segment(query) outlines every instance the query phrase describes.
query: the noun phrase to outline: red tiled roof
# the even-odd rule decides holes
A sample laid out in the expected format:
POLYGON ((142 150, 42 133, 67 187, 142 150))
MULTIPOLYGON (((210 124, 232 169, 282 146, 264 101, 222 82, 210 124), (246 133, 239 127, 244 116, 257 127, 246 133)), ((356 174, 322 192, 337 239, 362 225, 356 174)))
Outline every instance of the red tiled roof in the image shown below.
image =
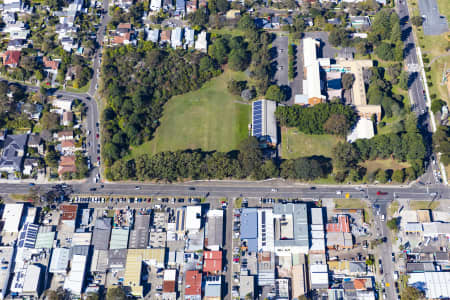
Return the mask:
POLYGON ((75 147, 75 144, 73 140, 65 140, 61 142, 61 146, 62 148, 75 147))
POLYGON ((355 290, 366 290, 366 279, 356 279, 353 281, 355 290))
POLYGON ((216 273, 222 270, 222 252, 220 251, 205 251, 204 254, 204 258, 203 271, 207 273, 216 273))
POLYGON ((59 63, 58 61, 50 60, 46 57, 43 58, 44 66, 45 68, 49 69, 56 70, 58 69, 59 63))
POLYGON ((175 281, 164 281, 163 284, 163 292, 166 293, 170 293, 175 292, 175 281))
POLYGON ((69 122, 73 121, 73 113, 69 111, 67 111, 63 113, 63 121, 67 121, 69 122))
POLYGON ((3 55, 3 64, 6 65, 16 65, 18 64, 20 59, 21 51, 13 51, 9 50, 11 51, 6 51, 3 55))
POLYGON ((64 167, 76 166, 75 165, 75 160, 76 160, 75 156, 62 156, 60 160, 60 162, 59 166, 64 167))
POLYGON ((350 229, 348 216, 344 215, 338 215, 338 223, 331 223, 327 224, 327 232, 350 232, 350 229))
POLYGON ((171 31, 169 30, 163 30, 161 33, 161 41, 170 41, 171 37, 171 31))
POLYGON ((73 131, 62 131, 58 132, 58 137, 64 137, 73 136, 73 131))
POLYGON ((199 270, 198 271, 191 270, 186 272, 185 277, 185 295, 201 295, 202 275, 199 270))
POLYGON ((129 23, 120 23, 117 28, 120 29, 127 29, 131 30, 131 24, 129 23))
POLYGON ((122 44, 126 41, 129 41, 131 36, 130 33, 126 33, 122 36, 114 36, 113 40, 113 44, 122 44))
POLYGON ((68 204, 66 205, 61 205, 60 208, 61 212, 62 210, 62 214, 61 219, 64 220, 75 220, 76 218, 78 206, 76 205, 72 205, 68 204))

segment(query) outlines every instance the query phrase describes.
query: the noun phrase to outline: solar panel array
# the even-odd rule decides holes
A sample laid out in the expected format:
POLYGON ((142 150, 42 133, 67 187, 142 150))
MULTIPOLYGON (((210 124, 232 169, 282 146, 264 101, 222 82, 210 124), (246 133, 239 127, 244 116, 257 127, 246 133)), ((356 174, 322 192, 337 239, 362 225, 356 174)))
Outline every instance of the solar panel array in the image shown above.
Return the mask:
POLYGON ((255 101, 253 104, 253 113, 252 111, 253 116, 252 121, 253 119, 253 125, 252 123, 253 129, 253 136, 257 137, 261 137, 263 134, 263 108, 262 106, 263 102, 261 101, 255 101))
POLYGON ((23 229, 20 234, 18 241, 18 245, 19 247, 30 248, 34 248, 39 228, 39 225, 34 224, 30 223, 25 223, 23 229))

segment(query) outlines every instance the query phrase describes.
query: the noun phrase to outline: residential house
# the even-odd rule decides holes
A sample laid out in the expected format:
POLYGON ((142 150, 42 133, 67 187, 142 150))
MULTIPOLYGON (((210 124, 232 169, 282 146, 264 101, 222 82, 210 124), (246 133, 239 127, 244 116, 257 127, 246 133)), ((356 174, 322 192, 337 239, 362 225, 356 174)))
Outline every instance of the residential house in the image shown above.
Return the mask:
POLYGON ((25 158, 24 161, 23 174, 29 176, 31 176, 33 172, 37 167, 38 169, 39 161, 37 158, 25 158))
POLYGON ((159 35, 160 31, 159 29, 154 29, 152 30, 148 30, 147 35, 147 41, 152 41, 154 43, 158 43, 159 39, 159 35))
POLYGON ((66 73, 65 80, 67 81, 71 81, 76 77, 77 73, 77 68, 74 66, 72 66, 68 68, 66 73))
POLYGON ((207 37, 207 33, 206 31, 202 31, 198 36, 196 41, 195 44, 195 49, 202 52, 207 53, 208 46, 207 37))
POLYGON ((171 47, 175 49, 182 46, 183 32, 183 28, 179 27, 177 27, 172 31, 171 40, 171 47))
POLYGON ((157 12, 161 9, 162 5, 162 0, 151 0, 150 6, 150 10, 154 11, 158 11, 157 12))
POLYGON ((167 44, 170 43, 171 39, 171 35, 172 31, 170 30, 163 30, 161 31, 160 44, 165 45, 163 44, 167 44))
POLYGON ((68 126, 73 123, 73 113, 70 111, 65 111, 64 113, 63 111, 63 116, 62 120, 63 126, 68 126))
POLYGON ((188 14, 197 11, 198 4, 198 0, 190 0, 192 1, 187 1, 186 4, 186 10, 188 14))
POLYGON ((31 148, 36 149, 37 153, 41 154, 39 155, 44 155, 44 145, 42 140, 39 134, 32 134, 29 136, 28 143, 28 148, 31 148))
POLYGON ((21 135, 7 135, 3 144, 3 149, 0 158, 0 172, 6 172, 10 173, 19 172, 22 170, 22 166, 23 158, 25 154, 25 147, 27 143, 28 136, 26 133, 21 135))
POLYGON ((76 159, 75 156, 62 156, 60 160, 59 166, 58 169, 58 173, 60 176, 66 173, 72 173, 76 172, 76 167, 75 163, 76 159))
POLYGON ((67 99, 55 99, 52 101, 52 105, 57 108, 63 111, 71 111, 72 103, 74 101, 67 99))
POLYGON ((181 16, 181 17, 185 15, 186 11, 186 1, 184 0, 176 0, 175 16, 181 16))
POLYGON ((55 60, 52 60, 46 57, 43 58, 44 70, 45 72, 53 74, 57 74, 60 62, 55 60))
POLYGON ((185 46, 186 48, 190 48, 194 46, 195 40, 195 30, 188 27, 186 28, 185 29, 185 46))
POLYGON ((71 130, 67 131, 61 131, 57 133, 57 137, 58 141, 63 142, 61 141, 73 140, 74 138, 73 131, 69 131, 71 130))
POLYGON ((226 15, 226 19, 228 20, 232 20, 237 18, 240 17, 240 10, 235 9, 231 9, 227 11, 226 15))
POLYGON ((7 50, 16 51, 20 51, 24 48, 26 48, 28 47, 28 43, 26 39, 10 39, 8 43, 7 50))
POLYGON ((4 0, 3 2, 2 9, 3 7, 3 12, 16 13, 21 12, 23 8, 23 4, 21 0, 4 0))
POLYGON ((66 155, 69 154, 73 154, 76 150, 75 144, 73 140, 63 140, 61 143, 61 149, 62 153, 66 155))
POLYGON ((21 111, 22 113, 27 115, 30 118, 37 121, 40 119, 41 114, 43 110, 43 106, 41 104, 37 103, 26 103, 21 106, 21 111))
POLYGON ((5 66, 12 67, 14 68, 18 66, 20 59, 21 51, 20 51, 9 50, 2 54, 3 61, 3 65, 5 66))

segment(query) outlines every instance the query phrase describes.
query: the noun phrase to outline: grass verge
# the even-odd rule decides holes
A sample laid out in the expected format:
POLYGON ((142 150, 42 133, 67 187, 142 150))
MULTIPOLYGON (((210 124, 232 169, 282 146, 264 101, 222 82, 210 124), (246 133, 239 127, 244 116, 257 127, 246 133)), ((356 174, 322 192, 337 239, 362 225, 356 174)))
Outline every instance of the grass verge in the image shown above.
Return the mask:
POLYGON ((428 209, 433 210, 439 207, 439 202, 433 201, 434 202, 428 201, 411 201, 409 207, 410 205, 410 209, 415 210, 428 209))
POLYGON ((334 199, 335 208, 340 209, 363 209, 364 213, 364 222, 369 223, 373 216, 372 211, 369 207, 366 202, 360 199, 355 199, 351 198, 347 199, 343 198, 338 198, 340 199, 334 199))

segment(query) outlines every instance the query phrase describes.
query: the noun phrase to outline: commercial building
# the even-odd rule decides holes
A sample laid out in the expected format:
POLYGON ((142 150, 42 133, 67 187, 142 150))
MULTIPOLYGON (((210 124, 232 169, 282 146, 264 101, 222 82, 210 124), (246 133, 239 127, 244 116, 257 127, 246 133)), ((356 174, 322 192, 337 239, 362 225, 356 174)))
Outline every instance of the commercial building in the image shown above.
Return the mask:
POLYGON ((311 289, 324 289, 328 288, 329 282, 327 265, 325 264, 311 264, 309 268, 310 270, 310 283, 311 289))
POLYGON ((143 263, 160 268, 164 268, 165 256, 165 249, 128 249, 128 252, 126 262, 125 272, 123 285, 131 288, 131 295, 138 297, 144 297, 143 292, 144 290, 141 281, 142 265, 143 263))
POLYGON ((222 271, 222 251, 204 251, 204 255, 203 270, 204 273, 215 274, 217 274, 222 271))
POLYGON ((252 102, 252 136, 256 137, 262 142, 264 142, 272 146, 276 146, 278 144, 277 131, 277 124, 275 114, 276 109, 277 105, 276 102, 268 100, 259 100, 252 102))
POLYGON ((68 290, 73 294, 78 296, 82 294, 84 285, 85 274, 87 261, 87 256, 79 255, 74 255, 71 262, 71 268, 69 274, 66 278, 64 284, 64 289, 68 290))
POLYGON ((22 219, 23 210, 24 208, 24 204, 11 204, 7 203, 9 204, 5 204, 3 212, 3 231, 7 233, 15 233, 19 232, 20 227, 22 219))
POLYGON ((97 218, 95 224, 92 239, 92 244, 95 250, 107 250, 109 244, 111 232, 111 218, 97 218))
POLYGON ((126 266, 128 251, 128 249, 116 249, 114 250, 99 250, 102 251, 108 251, 108 269, 115 271, 120 271, 125 270, 126 266))
POLYGON ((30 223, 25 223, 22 229, 19 234, 17 242, 17 246, 20 248, 34 248, 37 237, 37 236, 39 229, 39 225, 30 223))
POLYGON ((319 254, 325 254, 325 240, 323 216, 322 208, 311 208, 311 245, 308 253, 319 254))
POLYGON ((51 258, 49 272, 52 273, 66 274, 70 256, 70 249, 64 248, 55 248, 53 251, 51 258))
POLYGON ((184 300, 201 300, 202 284, 202 275, 200 271, 194 270, 190 270, 185 273, 185 290, 184 294, 185 296, 184 300))
POLYGON ((242 275, 239 277, 240 283, 239 282, 240 294, 240 299, 247 299, 249 296, 251 300, 255 298, 255 277, 251 275, 242 275))
POLYGON ((207 214, 207 242, 206 247, 211 250, 218 250, 222 248, 223 244, 223 234, 224 230, 223 223, 223 210, 209 210, 207 214))
POLYGON ((163 299, 168 300, 176 300, 176 270, 174 269, 166 269, 165 271, 164 269, 163 286, 163 299))
POLYGON ((187 206, 186 209, 186 222, 185 227, 187 231, 192 232, 196 232, 200 230, 201 226, 201 215, 202 217, 201 211, 201 207, 202 206, 199 205, 195 206, 187 206))
POLYGON ((450 272, 424 272, 422 273, 409 273, 408 285, 415 287, 424 292, 427 299, 446 299, 450 298, 450 272))
POLYGON ((274 286, 275 284, 275 256, 273 252, 260 252, 262 253, 258 253, 257 259, 258 267, 258 285, 261 286, 274 286))
POLYGON ((111 233, 110 244, 109 248, 112 249, 127 249, 128 245, 129 229, 125 228, 113 228, 111 233))
POLYGON ((221 280, 221 276, 207 276, 206 278, 205 285, 204 300, 220 300, 222 295, 221 288, 221 284, 222 284, 221 280))
POLYGON ((307 205, 305 204, 295 203, 281 204, 277 203, 274 206, 273 212, 275 233, 274 242, 275 253, 279 256, 288 256, 299 253, 307 254, 309 249, 309 239, 308 224, 307 205))
POLYGON ((258 248, 258 229, 256 224, 258 224, 258 213, 256 208, 243 208, 242 211, 241 216, 240 239, 245 242, 249 252, 257 252, 258 248))
POLYGON ((147 248, 149 243, 148 242, 149 233, 148 232, 150 224, 150 214, 143 214, 137 213, 135 217, 134 229, 130 231, 129 245, 128 247, 132 249, 140 249, 147 248))
POLYGON ((262 209, 258 209, 258 252, 274 252, 274 220, 273 216, 272 209, 260 208, 262 209))
POLYGON ((307 279, 306 262, 304 254, 297 254, 292 257, 293 258, 292 275, 292 281, 291 279, 292 287, 291 286, 292 293, 292 298, 295 299, 307 293, 308 290, 307 279))
POLYGON ((32 265, 28 265, 27 270, 26 268, 25 278, 21 292, 20 291, 21 296, 25 297, 29 296, 30 297, 34 297, 39 298, 40 295, 42 291, 42 269, 38 265, 30 264, 32 265))
POLYGON ((105 273, 108 269, 108 261, 109 263, 108 257, 109 251, 107 250, 94 250, 93 252, 90 270, 93 273, 105 273))
POLYGON ((75 229, 78 209, 78 205, 66 204, 60 206, 60 211, 62 212, 61 217, 61 222, 66 225, 74 229, 75 229))
POLYGON ((14 256, 15 251, 14 247, 0 247, 0 259, 2 263, 2 268, 0 268, 0 299, 3 300, 7 294, 8 292, 8 284, 10 280, 12 273, 13 258, 14 256))

